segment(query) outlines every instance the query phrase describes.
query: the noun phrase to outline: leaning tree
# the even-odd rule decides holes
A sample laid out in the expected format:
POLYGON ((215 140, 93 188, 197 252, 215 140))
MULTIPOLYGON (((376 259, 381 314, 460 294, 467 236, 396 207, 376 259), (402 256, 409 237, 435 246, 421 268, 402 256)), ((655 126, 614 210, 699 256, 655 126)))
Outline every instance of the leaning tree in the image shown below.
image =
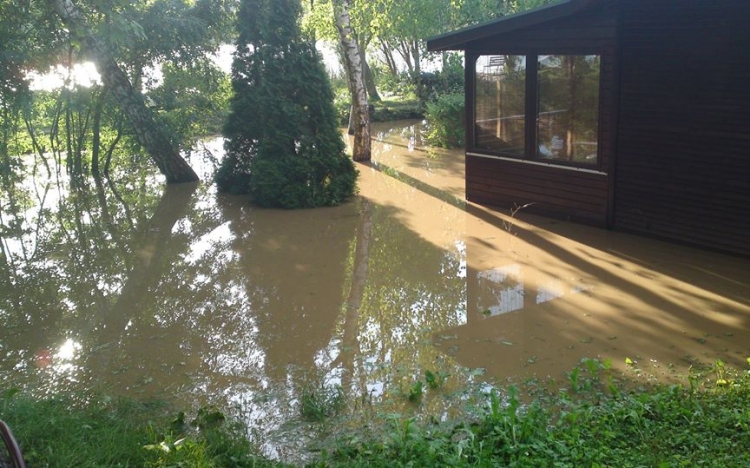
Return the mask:
POLYGON ((110 45, 95 34, 94 30, 88 23, 84 12, 71 0, 47 0, 72 36, 80 42, 83 49, 96 63, 103 82, 118 103, 121 110, 129 120, 139 141, 146 149, 152 159, 169 183, 193 182, 198 180, 198 176, 181 156, 161 127, 156 124, 152 114, 140 92, 134 87, 125 71, 115 59, 115 54, 110 45))
POLYGON ((346 154, 342 136, 337 126, 331 86, 321 58, 311 41, 303 36, 299 24, 301 5, 299 0, 242 0, 238 17, 238 36, 232 71, 233 95, 230 115, 224 129, 226 154, 215 178, 220 191, 235 193, 249 193, 254 203, 261 206, 293 208, 335 205, 347 200, 355 192, 357 173, 353 163, 346 154))

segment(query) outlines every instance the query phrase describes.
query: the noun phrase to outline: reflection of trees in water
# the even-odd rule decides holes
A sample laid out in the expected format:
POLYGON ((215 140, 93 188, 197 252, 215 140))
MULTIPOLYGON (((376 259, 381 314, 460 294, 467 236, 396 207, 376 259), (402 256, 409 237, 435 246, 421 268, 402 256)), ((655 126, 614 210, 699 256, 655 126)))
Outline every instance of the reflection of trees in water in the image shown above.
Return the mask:
MULTIPOLYGON (((39 190, 3 187, 1 212, 3 233, 0 261, 0 317, 7 332, 0 340, 0 344, 10 357, 0 365, 0 379, 15 378, 21 369, 15 365, 22 361, 31 375, 34 352, 43 347, 53 350, 69 337, 81 346, 69 386, 85 389, 94 383, 122 392, 167 389, 197 402, 246 400, 253 418, 268 421, 294 417, 298 395, 314 381, 321 384, 340 384, 354 399, 377 387, 386 392, 402 388, 399 378, 412 379, 425 369, 441 370, 438 351, 428 343, 429 331, 456 325, 465 311, 465 285, 460 254, 435 247, 396 219, 396 208, 376 205, 361 197, 341 207, 299 211, 259 210, 249 206, 245 198, 209 195, 208 186, 173 186, 165 192, 147 176, 134 176, 114 184, 50 182, 39 190)), ((37 380, 48 389, 59 388, 59 376, 37 373, 37 380)))
MULTIPOLYGON (((69 337, 90 351, 121 340, 124 328, 138 324, 139 314, 151 312, 145 289, 159 283, 165 264, 169 265, 171 229, 184 212, 178 205, 185 206, 196 185, 170 188, 162 195, 149 174, 128 179, 118 190, 110 182, 79 180, 74 182, 67 179, 40 180, 29 177, 24 184, 3 187, 2 220, 3 232, 0 284, 3 293, 0 302, 0 314, 8 328, 17 332, 2 336, 6 346, 16 352, 17 359, 5 363, 10 366, 28 366, 37 350, 53 350, 69 337), (6 226, 17 226, 16 230, 8 235, 6 226), (17 196, 20 189, 25 189, 25 198, 17 196), (152 261, 162 256, 166 261, 152 261)), ((99 372, 94 368, 99 354, 86 355, 75 379, 87 383, 87 378, 99 372)))
MULTIPOLYGON (((229 226, 234 238, 231 248, 237 255, 237 271, 241 273, 250 309, 257 321, 258 333, 258 346, 263 349, 266 373, 275 380, 283 380, 289 368, 310 369, 314 367, 316 355, 328 346, 341 309, 347 262, 348 246, 354 234, 357 222, 356 208, 350 204, 343 207, 314 210, 290 211, 248 209, 244 216, 230 217, 229 226)), ((225 209, 223 213, 232 215, 233 210, 225 209)))
POLYGON ((374 206, 373 210, 367 285, 365 289, 358 319, 357 349, 361 352, 353 373, 362 376, 359 391, 364 394, 373 389, 377 393, 398 392, 418 378, 422 378, 424 370, 438 370, 455 371, 429 343, 430 330, 438 330, 459 324, 464 314, 466 297, 465 282, 462 272, 462 259, 459 251, 447 251, 434 246, 400 223, 393 207, 374 206))

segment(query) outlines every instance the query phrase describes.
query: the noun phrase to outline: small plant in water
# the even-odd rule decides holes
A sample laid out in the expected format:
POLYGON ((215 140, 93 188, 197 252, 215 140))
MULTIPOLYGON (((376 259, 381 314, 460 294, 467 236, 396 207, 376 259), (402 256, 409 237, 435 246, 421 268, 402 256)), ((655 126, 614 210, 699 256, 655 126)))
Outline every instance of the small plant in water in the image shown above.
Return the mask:
POLYGON ((413 403, 417 403, 420 402, 423 396, 424 392, 423 388, 423 384, 421 380, 414 383, 409 389, 407 396, 408 400, 413 403))
MULTIPOLYGON (((523 205, 518 205, 516 203, 512 209, 511 207, 510 214, 511 219, 515 218, 518 212, 534 204, 534 202, 530 202, 523 205)), ((503 227, 506 231, 510 233, 512 232, 513 222, 503 221, 503 227)))
POLYGON ((337 385, 329 386, 322 385, 318 387, 311 386, 304 389, 300 397, 300 414, 303 420, 314 422, 319 422, 339 414, 343 408, 345 403, 345 396, 341 387, 337 385))
POLYGON ((441 371, 435 372, 428 370, 425 373, 425 379, 427 384, 429 388, 434 390, 443 387, 443 386, 448 375, 444 372, 441 371))

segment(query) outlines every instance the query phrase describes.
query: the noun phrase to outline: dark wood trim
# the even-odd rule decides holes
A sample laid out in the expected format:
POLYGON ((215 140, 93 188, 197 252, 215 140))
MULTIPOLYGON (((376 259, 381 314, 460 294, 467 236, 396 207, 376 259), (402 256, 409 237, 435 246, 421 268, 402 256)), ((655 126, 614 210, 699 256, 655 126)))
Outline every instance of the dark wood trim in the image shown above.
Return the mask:
POLYGON ((612 69, 613 90, 610 97, 611 112, 610 123, 611 139, 609 147, 610 157, 607 165, 608 179, 607 212, 606 227, 610 229, 614 228, 616 221, 615 196, 617 164, 617 154, 619 131, 619 103, 621 98, 620 91, 621 75, 622 37, 623 20, 622 15, 618 15, 616 27, 616 42, 612 52, 613 70, 612 69))
POLYGON ((524 121, 525 131, 524 160, 535 160, 537 151, 537 137, 538 85, 538 55, 534 54, 525 54, 526 62, 525 113, 526 113, 524 121))
POLYGON ((465 87, 465 148, 474 147, 476 114, 474 106, 475 94, 476 66, 477 54, 470 51, 465 51, 465 64, 464 69, 465 75, 464 79, 465 87))
POLYGON ((434 37, 427 40, 428 51, 465 50, 468 43, 491 36, 537 25, 569 16, 600 3, 600 0, 562 0, 556 3, 544 6, 528 11, 503 17, 496 20, 434 37))

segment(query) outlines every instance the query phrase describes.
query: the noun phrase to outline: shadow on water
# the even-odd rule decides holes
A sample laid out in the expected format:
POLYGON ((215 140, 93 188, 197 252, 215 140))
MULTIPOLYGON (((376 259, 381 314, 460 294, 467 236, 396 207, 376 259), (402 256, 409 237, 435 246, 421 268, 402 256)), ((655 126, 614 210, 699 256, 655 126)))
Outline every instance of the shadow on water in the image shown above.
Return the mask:
POLYGON ((369 162, 364 165, 417 189, 428 195, 462 210, 466 209, 466 201, 457 197, 452 194, 433 186, 403 172, 382 163, 374 162, 369 162))
MULTIPOLYGON (((461 236, 465 243, 467 270, 467 323, 435 334, 438 347, 465 366, 486 368, 489 375, 505 378, 557 376, 584 357, 611 359, 616 367, 633 375, 625 360, 636 361, 639 374, 666 381, 682 379, 691 366, 720 359, 735 366, 745 366, 750 328, 750 264, 745 260, 653 240, 529 215, 520 210, 488 209, 470 203, 460 204, 453 202, 464 194, 454 191, 464 172, 457 170, 463 160, 462 155, 443 151, 439 167, 421 167, 419 162, 429 159, 412 148, 420 128, 415 122, 396 130, 382 129, 376 133, 382 144, 373 163, 381 172, 465 211, 452 217, 465 223, 461 236)), ((432 230, 439 230, 452 221, 442 214, 433 217, 432 230)), ((404 191, 402 204, 428 209, 404 191)), ((420 232, 425 223, 413 223, 412 228, 420 232)), ((437 205, 429 206, 435 212, 445 209, 437 205)), ((415 209, 414 220, 421 215, 415 209)))
POLYGON ((489 374, 501 376, 555 376, 561 368, 569 369, 583 357, 612 360, 616 368, 631 373, 625 359, 634 360, 639 374, 664 381, 683 380, 691 366, 704 365, 718 359, 738 368, 744 367, 748 351, 750 326, 750 278, 747 261, 615 232, 611 232, 519 213, 515 218, 496 211, 469 204, 468 209, 467 244, 468 286, 467 324, 438 334, 442 349, 466 366, 487 366, 489 374))

